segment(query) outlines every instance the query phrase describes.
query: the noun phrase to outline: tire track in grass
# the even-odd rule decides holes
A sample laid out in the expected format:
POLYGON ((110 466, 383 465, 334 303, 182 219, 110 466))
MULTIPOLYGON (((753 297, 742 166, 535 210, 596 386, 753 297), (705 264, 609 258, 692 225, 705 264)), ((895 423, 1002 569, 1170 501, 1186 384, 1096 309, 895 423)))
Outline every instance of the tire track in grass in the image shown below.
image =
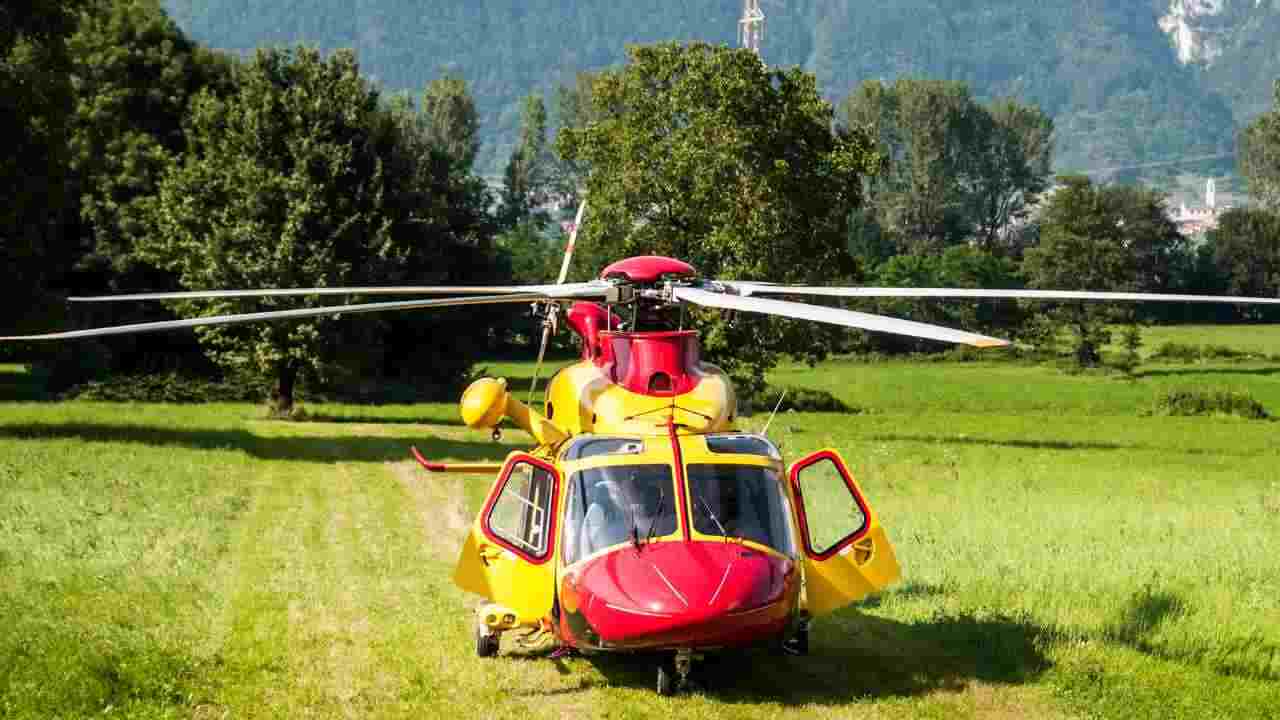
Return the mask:
POLYGON ((215 707, 206 713, 238 717, 286 716, 287 708, 281 688, 289 683, 287 657, 290 599, 281 579, 287 571, 293 528, 290 516, 297 499, 290 486, 282 488, 284 463, 255 463, 251 510, 235 532, 225 566, 220 571, 224 597, 228 598, 223 616, 214 634, 220 646, 221 674, 215 707))
MULTIPOLYGON (((413 508, 412 513, 423 549, 436 563, 437 597, 434 627, 437 644, 430 658, 438 683, 437 701, 454 708, 458 717, 581 718, 609 716, 615 705, 600 686, 605 682, 592 665, 582 660, 556 661, 540 658, 502 657, 484 660, 475 656, 472 633, 473 612, 484 600, 463 592, 451 584, 453 565, 472 523, 465 482, 490 483, 491 478, 449 475, 423 475, 412 462, 386 463, 387 470, 395 476, 413 508)), ((504 640, 504 654, 511 651, 513 643, 504 640)))

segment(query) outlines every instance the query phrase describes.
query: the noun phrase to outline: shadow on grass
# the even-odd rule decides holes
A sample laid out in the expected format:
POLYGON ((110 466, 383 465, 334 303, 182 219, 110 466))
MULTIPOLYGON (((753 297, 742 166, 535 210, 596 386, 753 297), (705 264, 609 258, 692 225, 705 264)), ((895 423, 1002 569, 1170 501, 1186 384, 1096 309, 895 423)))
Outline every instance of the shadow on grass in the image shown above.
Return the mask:
POLYGON ((301 436, 266 437, 238 429, 183 429, 123 424, 68 423, 64 424, 32 424, 0 426, 0 437, 24 439, 70 439, 89 442, 132 443, 160 447, 181 447, 212 450, 237 450, 259 459, 328 463, 397 461, 409 459, 409 446, 416 445, 428 458, 473 461, 500 459, 520 445, 512 442, 463 441, 417 436, 301 436))
POLYGON ((1248 376, 1265 377, 1280 374, 1280 367, 1258 368, 1249 369, 1241 368, 1204 368, 1191 367, 1187 368, 1164 368, 1138 371, 1132 375, 1136 379, 1147 378, 1221 375, 1230 376, 1248 376))
POLYGON ((877 593, 866 598, 857 605, 861 608, 876 608, 881 606, 886 598, 891 595, 896 598, 910 599, 929 598, 944 595, 947 591, 944 586, 932 583, 924 583, 916 581, 908 581, 902 585, 894 587, 887 593, 877 593))
POLYGON ((415 418, 399 416, 363 415, 358 413, 348 414, 321 411, 316 413, 308 413, 303 422, 346 424, 410 425, 418 425, 425 424, 464 427, 464 423, 456 414, 446 417, 433 415, 415 418))
MULTIPOLYGON (((789 705, 844 704, 856 699, 913 696, 938 691, 960 691, 975 679, 989 683, 1020 684, 1035 681, 1050 665, 1038 647, 1038 640, 1047 633, 1025 620, 999 617, 981 619, 970 615, 938 616, 931 619, 905 623, 848 610, 816 623, 811 632, 811 653, 798 658, 760 650, 713 655, 695 663, 691 679, 695 687, 723 702, 775 702, 789 705)), ((659 655, 586 655, 586 659, 614 686, 654 688, 659 655)), ((567 692, 583 690, 595 683, 588 682, 567 692)))
POLYGON ((1164 449, 1140 445, 1100 442, 1059 441, 1051 440, 1024 440, 988 438, 953 435, 916 435, 892 433, 868 436, 868 440, 879 442, 906 442, 955 445, 973 445, 1027 449, 1070 450, 1109 450, 1164 449))
POLYGON ((1280 647, 1257 638, 1217 639, 1213 644, 1194 649, 1172 647, 1155 641, 1154 636, 1162 626, 1183 616, 1188 612, 1188 606, 1179 595, 1166 591, 1154 591, 1147 586, 1133 595, 1121 610, 1119 619, 1103 630, 1101 641, 1125 646, 1149 656, 1181 665, 1199 667, 1223 676, 1237 676, 1276 681, 1280 679, 1280 674, 1275 663, 1275 658, 1280 658, 1280 647))
POLYGON ((1036 450, 1082 451, 1092 450, 1113 451, 1144 451, 1188 455, 1237 455, 1243 457, 1255 454, 1248 452, 1235 452, 1226 449, 1131 443, 1120 443, 1077 441, 1003 439, 953 435, 924 434, 918 435, 888 433, 868 436, 867 440, 881 442, 898 442, 949 445, 968 445, 1036 450))

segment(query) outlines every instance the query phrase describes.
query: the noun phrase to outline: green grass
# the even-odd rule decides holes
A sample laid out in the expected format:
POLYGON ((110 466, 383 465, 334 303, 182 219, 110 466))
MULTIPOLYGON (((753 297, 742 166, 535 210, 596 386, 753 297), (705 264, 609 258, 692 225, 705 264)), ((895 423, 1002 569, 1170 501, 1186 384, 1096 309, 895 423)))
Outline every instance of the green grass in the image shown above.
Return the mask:
MULTIPOLYGON (((311 406, 316 423, 271 423, 252 405, 173 406, 35 402, 14 367, 0 367, 0 628, 0 717, 644 717, 682 715, 693 717, 1276 717, 1280 707, 1280 426, 1271 421, 1143 416, 1154 398, 1171 388, 1204 386, 1245 392, 1280 414, 1280 365, 1257 363, 1147 366, 1132 380, 1009 363, 835 362, 814 369, 785 365, 770 378, 774 385, 821 388, 868 412, 857 416, 782 412, 769 431, 790 458, 829 445, 846 456, 895 543, 905 576, 895 589, 817 622, 808 658, 733 657, 709 666, 710 690, 664 699, 651 693, 651 667, 644 661, 608 658, 478 660, 471 649, 471 598, 448 582, 459 537, 488 484, 482 477, 426 477, 405 460, 410 443, 439 458, 499 458, 522 439, 509 431, 500 445, 459 425, 452 404, 388 407, 311 406)), ((492 364, 524 394, 532 364, 492 364)), ((758 413, 745 423, 760 428, 768 413, 758 413)))
MULTIPOLYGON (((1142 357, 1149 357, 1164 343, 1176 343, 1194 345, 1223 346, 1246 352, 1271 356, 1280 355, 1280 325, 1169 325, 1165 326, 1149 326, 1142 329, 1143 346, 1141 350, 1142 357)), ((1120 348, 1120 327, 1113 330, 1112 349, 1118 352, 1120 348)))

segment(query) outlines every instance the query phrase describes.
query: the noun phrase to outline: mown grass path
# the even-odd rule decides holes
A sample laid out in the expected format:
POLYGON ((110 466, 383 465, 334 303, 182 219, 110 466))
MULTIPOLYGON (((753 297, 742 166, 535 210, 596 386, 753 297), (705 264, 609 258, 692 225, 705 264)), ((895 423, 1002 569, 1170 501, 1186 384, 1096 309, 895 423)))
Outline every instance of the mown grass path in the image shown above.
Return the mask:
MULTIPOLYGON (((1280 424, 1223 418, 1157 418, 1138 414, 1154 391, 1186 377, 1153 374, 1134 382, 1066 375, 1038 367, 900 363, 880 366, 835 363, 813 371, 783 368, 777 381, 831 389, 871 411, 860 416, 784 413, 770 431, 791 457, 830 444, 846 453, 897 545, 906 577, 893 591, 818 622, 810 658, 782 658, 752 653, 723 659, 707 668, 708 690, 667 699, 652 694, 650 664, 620 658, 475 658, 469 629, 474 601, 448 581, 459 540, 486 487, 484 478, 425 476, 404 458, 411 442, 438 458, 500 457, 519 441, 512 432, 500 446, 457 425, 452 406, 312 408, 325 422, 267 423, 251 405, 176 406, 0 402, 0 717, 348 718, 363 717, 809 717, 1278 717, 1280 705, 1280 424)), ((1196 368, 1214 383, 1247 390, 1280 412, 1279 378, 1266 366, 1196 368)))

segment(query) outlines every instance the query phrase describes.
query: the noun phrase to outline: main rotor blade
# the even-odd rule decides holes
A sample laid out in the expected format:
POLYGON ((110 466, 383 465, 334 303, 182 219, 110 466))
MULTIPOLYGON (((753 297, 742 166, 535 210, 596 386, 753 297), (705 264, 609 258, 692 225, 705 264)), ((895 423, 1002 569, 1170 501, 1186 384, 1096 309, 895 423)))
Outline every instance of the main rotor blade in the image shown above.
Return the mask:
MULTIPOLYGON (((559 305, 548 307, 548 315, 545 322, 529 393, 528 403, 532 405, 542 365, 551 335, 556 330, 559 305)), ((565 250, 557 281, 557 287, 562 287, 567 277, 576 242, 577 234, 583 218, 586 207, 585 197, 579 205, 565 250)))
POLYGON ((676 298, 703 306, 760 313, 820 322, 856 328, 981 347, 1000 347, 1008 345, 1008 341, 973 333, 933 325, 842 309, 769 299, 738 296, 685 287, 676 287, 673 291, 676 298))
POLYGON ((586 207, 585 197, 581 202, 576 214, 573 227, 570 234, 563 258, 557 281, 558 284, 563 284, 566 280, 575 246, 579 228, 582 222, 586 207))
POLYGON ((791 286, 735 281, 721 283, 736 289, 744 295, 800 295, 842 297, 888 298, 1016 299, 1141 302, 1142 301, 1166 302, 1265 304, 1280 304, 1280 298, 1120 292, 1011 289, 1007 290, 938 288, 791 286))
POLYGON ((177 300, 270 297, 350 295, 487 295, 538 293, 553 299, 569 299, 602 296, 607 284, 599 282, 586 283, 510 286, 410 286, 376 287, 302 288, 255 290, 231 290, 141 293, 118 295, 67 298, 72 302, 101 302, 151 300, 177 300))
POLYGON ((72 339, 143 333, 204 326, 231 325, 271 320, 294 319, 346 314, 354 314, 458 306, 509 303, 526 303, 549 299, 544 293, 518 294, 361 304, 250 313, 133 324, 102 328, 70 331, 37 335, 0 337, 0 341, 23 341, 72 339))

